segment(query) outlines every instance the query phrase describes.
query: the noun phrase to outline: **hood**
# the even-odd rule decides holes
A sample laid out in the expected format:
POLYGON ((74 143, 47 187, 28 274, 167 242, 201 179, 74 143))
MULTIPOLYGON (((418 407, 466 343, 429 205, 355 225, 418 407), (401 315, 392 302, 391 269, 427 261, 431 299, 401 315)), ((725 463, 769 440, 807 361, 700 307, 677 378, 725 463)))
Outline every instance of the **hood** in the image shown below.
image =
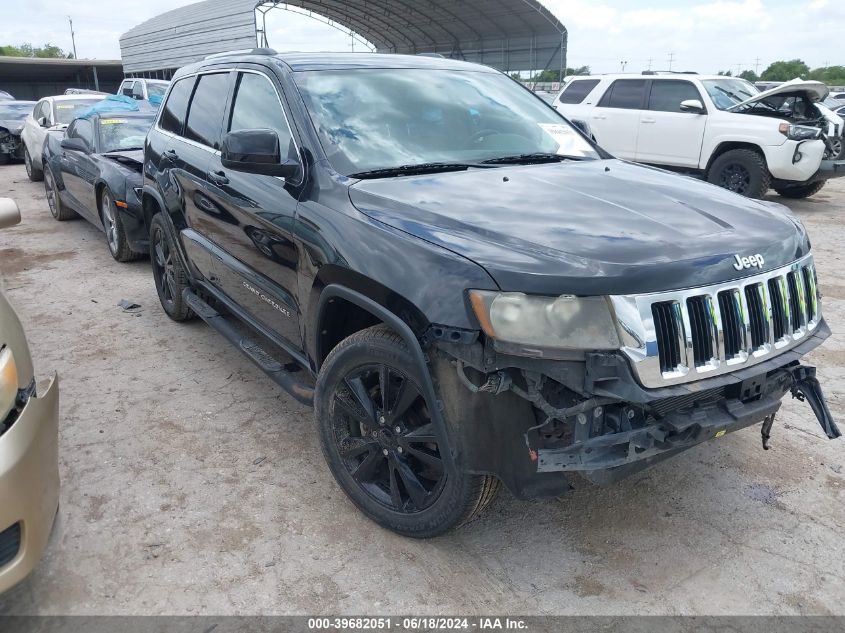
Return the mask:
POLYGON ((727 281, 783 266, 809 251, 809 243, 802 225, 784 206, 746 198, 698 180, 617 160, 590 161, 482 169, 440 174, 359 181, 350 187, 350 200, 365 215, 459 254, 482 266, 504 290, 543 294, 629 294, 685 288, 727 281), (736 270, 734 258, 758 254, 765 260, 762 268, 736 270))
POLYGON ((20 120, 10 119, 8 120, 0 119, 0 128, 5 128, 10 133, 18 136, 20 135, 24 125, 25 120, 20 120))
POLYGON ((829 89, 824 83, 817 81, 806 81, 796 78, 771 89, 761 92, 727 109, 730 111, 775 95, 800 91, 806 92, 812 102, 819 102, 824 100, 829 95, 829 89))

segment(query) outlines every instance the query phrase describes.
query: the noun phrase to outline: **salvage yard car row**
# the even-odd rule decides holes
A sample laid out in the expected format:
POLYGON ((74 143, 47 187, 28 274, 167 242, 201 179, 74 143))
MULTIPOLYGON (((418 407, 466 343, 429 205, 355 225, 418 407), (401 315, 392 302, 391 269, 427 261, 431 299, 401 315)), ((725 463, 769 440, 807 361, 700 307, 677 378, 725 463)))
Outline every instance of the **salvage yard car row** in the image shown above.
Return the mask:
MULTIPOLYGON (((485 66, 421 55, 279 53, 268 49, 218 55, 178 70, 157 114, 118 108, 119 99, 89 104, 65 129, 45 132, 36 162, 29 152, 28 172, 33 179, 43 172, 49 210, 58 221, 78 214, 104 229, 112 256, 122 262, 149 253, 152 277, 163 310, 176 322, 200 317, 297 401, 314 405, 316 429, 328 468, 348 497, 367 517, 395 533, 425 539, 469 522, 488 506, 502 485, 519 499, 556 497, 571 489, 569 473, 593 483, 610 484, 700 443, 759 424, 764 449, 785 393, 806 401, 828 439, 839 437, 813 367, 800 363, 831 334, 822 314, 818 277, 806 229, 780 204, 755 200, 784 171, 755 176, 747 167, 719 183, 725 188, 617 159, 603 147, 627 138, 635 159, 648 104, 681 136, 690 117, 717 116, 717 96, 663 83, 664 77, 610 78, 585 87, 583 101, 602 85, 610 92, 595 97, 597 118, 579 128, 505 75, 485 66), (616 133, 602 126, 619 113, 631 115, 616 133)), ((841 118, 813 117, 822 90, 791 86, 789 116, 777 107, 761 117, 776 149, 769 171, 790 160, 802 182, 782 186, 793 194, 826 166, 837 172, 843 162, 821 157, 832 150, 827 136, 841 132, 841 118)), ((54 118, 33 117, 34 134, 53 122, 63 99, 44 101, 54 118)), ((755 101, 731 98, 731 104, 756 109, 755 101)), ((689 156, 689 166, 700 165, 701 155, 689 156)), ((701 148, 710 118, 701 123, 701 148)))

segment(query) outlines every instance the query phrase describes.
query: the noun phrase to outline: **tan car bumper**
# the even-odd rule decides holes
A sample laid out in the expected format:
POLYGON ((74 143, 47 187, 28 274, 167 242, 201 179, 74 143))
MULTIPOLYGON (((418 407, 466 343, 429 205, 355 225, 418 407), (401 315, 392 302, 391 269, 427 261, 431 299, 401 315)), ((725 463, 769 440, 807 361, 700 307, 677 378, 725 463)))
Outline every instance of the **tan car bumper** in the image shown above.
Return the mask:
POLYGON ((31 398, 13 425, 0 439, 0 592, 7 590, 25 578, 33 569, 41 558, 49 538, 58 505, 59 487, 58 460, 58 408, 59 398, 58 379, 55 375, 46 390, 37 397, 31 398))

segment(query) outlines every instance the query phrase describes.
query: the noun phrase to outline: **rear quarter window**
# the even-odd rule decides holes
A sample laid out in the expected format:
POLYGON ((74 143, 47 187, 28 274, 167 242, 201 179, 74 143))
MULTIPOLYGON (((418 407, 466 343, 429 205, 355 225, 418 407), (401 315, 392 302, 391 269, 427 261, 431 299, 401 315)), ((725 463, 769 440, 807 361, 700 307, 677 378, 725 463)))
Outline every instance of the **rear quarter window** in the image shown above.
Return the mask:
POLYGON ((592 90, 598 85, 599 80, 573 80, 568 84, 559 97, 559 102, 565 104, 578 104, 582 103, 592 90))

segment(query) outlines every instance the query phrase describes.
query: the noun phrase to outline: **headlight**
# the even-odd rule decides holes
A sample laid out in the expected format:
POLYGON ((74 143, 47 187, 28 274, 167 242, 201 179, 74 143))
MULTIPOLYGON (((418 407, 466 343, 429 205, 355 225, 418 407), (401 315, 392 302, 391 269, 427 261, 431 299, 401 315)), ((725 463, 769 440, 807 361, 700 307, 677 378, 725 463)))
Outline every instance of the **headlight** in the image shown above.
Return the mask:
POLYGON ((621 345, 616 327, 606 297, 578 297, 570 295, 555 297, 536 296, 510 292, 506 293, 472 290, 470 294, 470 301, 474 312, 486 334, 497 341, 521 346, 521 349, 508 349, 512 353, 536 356, 542 356, 542 349, 598 350, 619 349, 621 345))
POLYGON ((0 423, 4 420, 15 406, 18 389, 18 376, 13 354, 10 348, 7 347, 0 349, 0 423))
POLYGON ((793 125, 786 123, 781 123, 778 130, 790 140, 800 141, 801 140, 812 140, 820 138, 822 133, 821 129, 816 127, 800 125, 793 125))

